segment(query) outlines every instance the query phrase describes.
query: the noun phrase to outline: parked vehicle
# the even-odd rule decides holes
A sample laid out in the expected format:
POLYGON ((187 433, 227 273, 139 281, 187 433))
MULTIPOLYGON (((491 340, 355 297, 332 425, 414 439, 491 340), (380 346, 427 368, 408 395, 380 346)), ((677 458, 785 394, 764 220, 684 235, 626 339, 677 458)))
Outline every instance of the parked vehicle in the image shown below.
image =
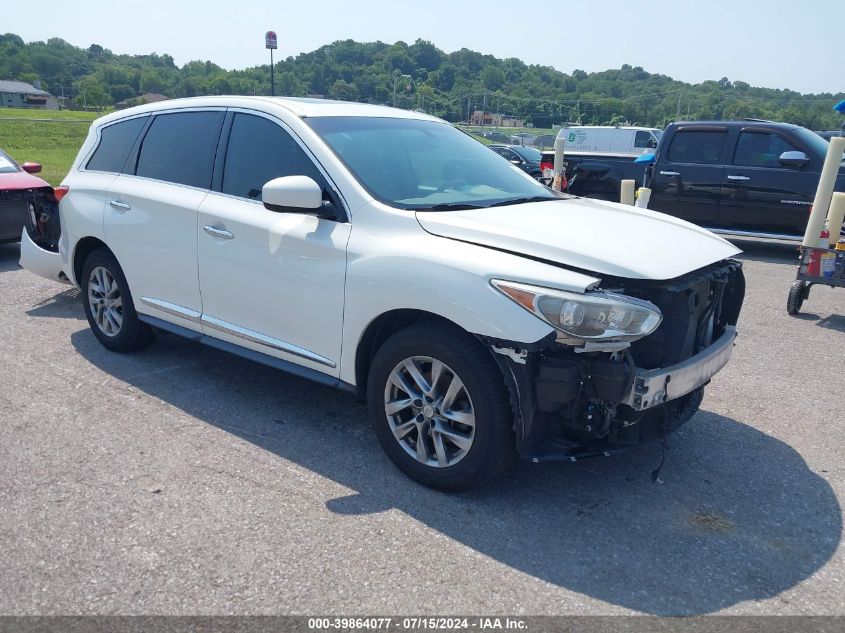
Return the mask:
POLYGON ((19 164, 0 149, 0 243, 19 241, 29 214, 33 214, 33 223, 37 225, 39 209, 44 199, 52 198, 53 188, 42 179, 34 175, 42 170, 41 164, 30 162, 19 164))
POLYGON ((33 272, 79 285, 85 314, 95 337, 109 350, 131 353, 149 344, 158 328, 356 393, 368 401, 370 418, 380 444, 401 470, 428 486, 453 490, 484 484, 503 471, 517 454, 530 460, 571 459, 617 450, 664 436, 689 419, 700 406, 704 386, 730 358, 745 288, 740 263, 729 259, 739 251, 721 238, 676 218, 552 192, 446 122, 424 114, 371 105, 320 100, 243 97, 203 97, 150 104, 113 113, 94 122, 50 212, 61 219, 61 244, 51 247, 29 226, 23 235, 21 264, 33 272))
MULTIPOLYGON (((581 153, 565 152, 564 167, 568 184, 568 192, 582 197, 599 199, 618 203, 620 196, 620 184, 622 180, 629 179, 635 180, 638 186, 642 186, 646 166, 634 162, 634 158, 628 154, 598 154, 590 152, 581 153)), ((541 152, 541 182, 550 186, 554 176, 554 150, 541 152)))
POLYGON ((542 174, 540 165, 542 156, 540 151, 532 147, 525 147, 517 145, 489 145, 488 147, 533 177, 539 179, 542 174))
POLYGON ((658 128, 611 126, 573 126, 562 128, 558 133, 558 138, 565 139, 565 152, 576 154, 589 153, 637 156, 646 150, 656 148, 662 133, 658 128))
MULTIPOLYGON (((668 125, 656 153, 649 184, 652 189, 650 208, 665 212, 708 228, 718 233, 797 240, 802 240, 829 144, 816 134, 800 126, 764 121, 716 122, 675 123, 668 125)), ((835 185, 837 191, 845 191, 845 162, 835 185)))
MULTIPOLYGON (((566 153, 567 175, 575 178, 569 191, 576 195, 618 200, 621 179, 634 179, 638 186, 645 184, 653 189, 649 208, 676 216, 722 234, 801 241, 829 144, 818 135, 800 126, 766 121, 741 121, 679 122, 668 125, 655 152, 653 164, 647 168, 622 155, 597 157, 566 153)), ((836 185, 836 191, 845 191, 845 162, 836 185)), ((543 166, 549 167, 554 154, 544 153, 543 166)))

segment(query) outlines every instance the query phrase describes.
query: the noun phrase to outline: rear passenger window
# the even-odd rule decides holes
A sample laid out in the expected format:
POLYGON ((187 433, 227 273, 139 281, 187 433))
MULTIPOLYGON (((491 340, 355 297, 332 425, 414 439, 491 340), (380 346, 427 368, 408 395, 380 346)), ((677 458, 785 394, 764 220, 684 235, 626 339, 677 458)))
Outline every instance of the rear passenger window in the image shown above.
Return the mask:
POLYGON ((261 201, 261 191, 264 184, 272 179, 283 176, 300 175, 308 176, 321 184, 325 181, 311 159, 285 130, 275 123, 262 117, 243 114, 236 114, 233 120, 227 148, 222 184, 222 193, 261 201))
POLYGON ((147 121, 149 117, 140 117, 109 125, 100 130, 100 142, 86 166, 87 170, 117 173, 122 172, 133 146, 147 121))
POLYGON ((723 146, 727 135, 726 131, 689 130, 676 133, 668 153, 668 160, 672 162, 710 164, 720 164, 723 146))
POLYGON ((157 115, 144 138, 138 159, 136 175, 159 180, 202 188, 210 188, 214 156, 218 141, 220 127, 224 113, 216 112, 191 112, 157 115))

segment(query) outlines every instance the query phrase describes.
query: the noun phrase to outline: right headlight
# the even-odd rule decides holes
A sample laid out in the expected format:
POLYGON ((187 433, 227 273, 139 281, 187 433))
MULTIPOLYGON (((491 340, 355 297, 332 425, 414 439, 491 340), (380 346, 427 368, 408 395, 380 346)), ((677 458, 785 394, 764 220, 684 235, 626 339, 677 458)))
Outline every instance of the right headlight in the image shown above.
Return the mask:
POLYGON ((582 340, 634 340, 655 332, 662 320, 662 314, 657 306, 647 301, 623 295, 599 291, 590 291, 582 294, 502 280, 492 280, 491 284, 508 297, 571 338, 582 340))

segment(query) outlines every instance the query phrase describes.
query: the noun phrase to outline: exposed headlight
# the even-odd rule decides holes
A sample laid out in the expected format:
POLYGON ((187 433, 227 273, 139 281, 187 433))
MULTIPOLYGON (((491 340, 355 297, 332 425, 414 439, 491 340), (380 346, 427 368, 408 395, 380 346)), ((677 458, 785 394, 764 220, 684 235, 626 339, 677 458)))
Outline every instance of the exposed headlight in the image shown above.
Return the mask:
POLYGON ((491 280, 492 285, 511 299, 571 338, 581 340, 609 339, 632 340, 651 334, 661 323, 662 315, 658 307, 648 301, 617 294, 599 291, 593 291, 582 294, 501 280, 491 280))

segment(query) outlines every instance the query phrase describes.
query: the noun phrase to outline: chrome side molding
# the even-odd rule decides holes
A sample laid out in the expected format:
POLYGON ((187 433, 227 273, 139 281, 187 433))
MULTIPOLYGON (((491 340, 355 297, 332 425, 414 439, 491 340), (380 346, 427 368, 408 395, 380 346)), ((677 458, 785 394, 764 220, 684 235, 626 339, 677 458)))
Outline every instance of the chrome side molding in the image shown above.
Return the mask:
POLYGON ((140 301, 145 304, 158 310, 196 323, 200 323, 201 313, 177 304, 149 297, 140 297, 140 301))
POLYGON ((302 358, 333 368, 337 367, 336 363, 327 358, 305 349, 278 339, 241 327, 204 314, 200 318, 202 325, 233 336, 302 358))
POLYGON ((337 368, 335 362, 318 354, 284 341, 263 334, 201 313, 186 307, 162 300, 149 297, 140 297, 141 302, 151 307, 166 313, 257 344, 318 363, 331 368, 337 368))

